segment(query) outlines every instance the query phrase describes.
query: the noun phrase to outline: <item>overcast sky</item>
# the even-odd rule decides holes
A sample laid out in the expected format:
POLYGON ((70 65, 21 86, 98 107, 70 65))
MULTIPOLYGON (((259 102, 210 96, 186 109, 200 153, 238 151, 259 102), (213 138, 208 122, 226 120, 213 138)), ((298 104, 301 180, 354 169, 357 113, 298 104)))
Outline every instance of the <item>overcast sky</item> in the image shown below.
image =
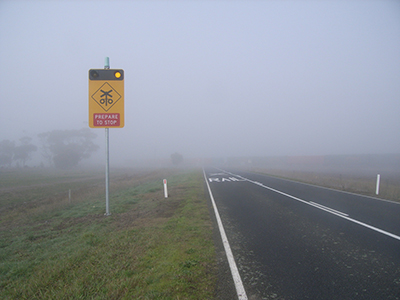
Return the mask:
MULTIPOLYGON (((38 1, 0 0, 0 129, 0 140, 7 139, 17 140, 25 135, 35 136, 39 133, 56 129, 73 129, 88 128, 88 69, 104 68, 104 57, 110 57, 111 68, 125 69, 125 128, 110 130, 111 159, 124 159, 154 157, 168 157, 177 150, 185 157, 218 156, 244 156, 400 153, 400 1, 139 1, 38 1)), ((99 135, 98 141, 103 150, 104 129, 90 129, 99 135)))

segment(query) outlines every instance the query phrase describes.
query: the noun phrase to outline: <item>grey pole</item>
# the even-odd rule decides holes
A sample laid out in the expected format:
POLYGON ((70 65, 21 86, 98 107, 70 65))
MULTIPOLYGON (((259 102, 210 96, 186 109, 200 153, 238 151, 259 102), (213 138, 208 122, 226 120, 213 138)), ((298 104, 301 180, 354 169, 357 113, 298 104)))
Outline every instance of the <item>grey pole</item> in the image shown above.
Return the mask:
MULTIPOLYGON (((105 128, 106 149, 106 164, 105 173, 106 197, 106 211, 105 216, 109 216, 111 214, 109 211, 109 128, 105 128)), ((110 57, 106 57, 105 60, 104 69, 110 69, 109 58, 110 57)))

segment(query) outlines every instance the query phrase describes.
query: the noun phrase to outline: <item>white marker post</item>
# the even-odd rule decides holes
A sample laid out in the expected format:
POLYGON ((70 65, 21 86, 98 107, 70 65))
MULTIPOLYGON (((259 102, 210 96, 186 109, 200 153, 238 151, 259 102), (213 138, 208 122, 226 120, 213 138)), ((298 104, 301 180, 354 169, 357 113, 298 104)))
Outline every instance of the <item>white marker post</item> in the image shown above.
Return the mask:
POLYGON ((164 194, 165 198, 168 198, 167 184, 167 180, 165 179, 163 180, 164 188, 164 194))
POLYGON ((379 191, 380 181, 380 174, 377 174, 376 189, 376 195, 379 195, 379 191))

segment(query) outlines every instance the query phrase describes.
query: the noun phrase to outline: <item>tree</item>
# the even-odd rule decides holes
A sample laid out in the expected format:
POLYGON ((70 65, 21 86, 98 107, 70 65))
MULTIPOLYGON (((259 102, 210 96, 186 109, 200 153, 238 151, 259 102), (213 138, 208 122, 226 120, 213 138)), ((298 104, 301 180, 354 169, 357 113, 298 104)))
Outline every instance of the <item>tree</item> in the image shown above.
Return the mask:
POLYGON ((12 162, 14 153, 15 145, 16 144, 12 141, 8 140, 4 140, 0 142, 0 166, 10 166, 12 162))
POLYGON ((38 135, 42 144, 42 155, 55 165, 55 167, 63 169, 76 166, 82 159, 86 159, 90 157, 92 153, 100 147, 92 141, 97 137, 94 133, 88 129, 81 129, 79 130, 55 130, 48 132, 42 133, 38 135))
POLYGON ((171 155, 171 160, 174 165, 178 165, 178 164, 182 163, 183 159, 183 156, 180 154, 176 152, 171 155))
POLYGON ((21 145, 16 147, 15 146, 13 159, 15 160, 19 160, 21 161, 23 166, 25 166, 26 161, 30 159, 31 159, 31 153, 35 151, 37 151, 37 147, 35 145, 31 144, 32 138, 28 137, 24 137, 20 139, 21 145))

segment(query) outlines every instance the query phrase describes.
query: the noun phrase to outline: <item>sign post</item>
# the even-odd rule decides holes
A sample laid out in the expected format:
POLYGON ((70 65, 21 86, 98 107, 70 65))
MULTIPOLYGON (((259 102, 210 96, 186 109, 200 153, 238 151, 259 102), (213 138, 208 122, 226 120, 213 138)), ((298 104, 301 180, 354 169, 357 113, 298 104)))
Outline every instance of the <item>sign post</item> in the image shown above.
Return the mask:
POLYGON ((104 67, 104 69, 89 69, 89 127, 94 128, 105 128, 106 152, 105 185, 106 183, 106 216, 110 215, 109 208, 109 128, 124 128, 124 70, 120 69, 110 69, 109 58, 106 56, 104 67))

